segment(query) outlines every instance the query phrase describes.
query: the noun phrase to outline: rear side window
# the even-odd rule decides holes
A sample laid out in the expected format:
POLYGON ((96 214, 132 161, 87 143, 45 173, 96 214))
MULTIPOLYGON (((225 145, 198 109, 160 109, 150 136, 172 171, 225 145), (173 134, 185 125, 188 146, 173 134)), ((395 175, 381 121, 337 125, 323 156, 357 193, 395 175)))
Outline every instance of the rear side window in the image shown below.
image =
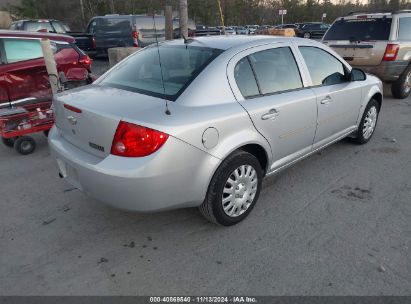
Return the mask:
POLYGON ((335 22, 328 31, 323 40, 347 40, 351 41, 388 40, 390 35, 392 20, 391 18, 360 18, 356 19, 342 19, 335 22))
POLYGON ((99 84, 114 87, 156 97, 169 99, 174 101, 208 64, 218 56, 223 51, 205 47, 181 46, 170 46, 164 45, 159 47, 148 47, 138 52, 111 71, 99 84), (161 65, 159 59, 159 52, 161 57, 161 65))
POLYGON ((405 18, 400 18, 399 23, 399 28, 398 39, 401 40, 410 40, 411 42, 411 17, 403 17, 405 18))
POLYGON ((6 57, 8 63, 12 63, 33 59, 44 57, 43 56, 41 45, 39 40, 33 39, 28 40, 20 39, 3 39, 3 43, 6 57))
POLYGON ((269 94, 301 88, 303 87, 301 78, 298 67, 291 50, 289 47, 282 47, 259 52, 253 54, 249 56, 250 61, 253 67, 260 90, 263 95, 269 94))
POLYGON ((244 58, 238 62, 235 68, 234 73, 235 79, 238 86, 243 96, 247 98, 259 95, 259 90, 251 67, 248 58, 244 58))
POLYGON ((327 85, 332 85, 342 83, 347 81, 347 77, 345 75, 345 70, 343 64, 337 59, 333 56, 327 52, 319 48, 313 47, 299 47, 300 51, 306 63, 314 86, 327 85))

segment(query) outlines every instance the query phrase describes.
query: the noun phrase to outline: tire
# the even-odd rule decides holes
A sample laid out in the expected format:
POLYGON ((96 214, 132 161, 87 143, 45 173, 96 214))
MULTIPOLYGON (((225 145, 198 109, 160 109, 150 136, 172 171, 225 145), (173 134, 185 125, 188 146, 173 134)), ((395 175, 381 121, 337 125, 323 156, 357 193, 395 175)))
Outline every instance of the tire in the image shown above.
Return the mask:
POLYGON ((36 147, 36 143, 35 143, 34 139, 28 136, 21 136, 23 137, 19 137, 15 142, 14 147, 18 153, 22 154, 23 155, 27 155, 33 153, 36 147))
POLYGON ((379 114, 379 104, 375 99, 371 99, 366 107, 357 132, 353 140, 358 144, 366 144, 372 137, 375 131, 377 125, 379 114), (366 130, 366 124, 370 127, 366 130))
POLYGON ((213 223, 224 226, 231 226, 240 222, 246 218, 252 210, 258 200, 261 188, 263 173, 260 163, 256 157, 249 153, 240 150, 235 152, 225 159, 218 168, 211 181, 207 192, 205 200, 199 208, 204 217, 213 223), (229 179, 239 182, 238 187, 234 188, 236 184, 230 184, 229 179), (229 202, 225 202, 226 212, 223 207, 223 195, 229 202), (236 191, 230 195, 227 192, 236 191), (243 204, 241 207, 235 203, 243 204), (228 189, 227 185, 232 185, 228 189), (237 176, 234 174, 237 170, 237 176), (244 170, 240 171, 243 166, 244 170), (242 196, 241 198, 236 196, 242 196))
POLYGON ((6 138, 2 137, 2 141, 4 145, 10 148, 13 148, 14 146, 14 145, 16 138, 6 138))
POLYGON ((303 37, 307 39, 310 39, 311 37, 311 33, 307 32, 305 33, 304 33, 303 37))
POLYGON ((402 73, 399 79, 392 83, 391 88, 391 90, 393 97, 400 99, 404 99, 408 97, 410 95, 411 91, 411 65, 409 65, 406 70, 402 73))

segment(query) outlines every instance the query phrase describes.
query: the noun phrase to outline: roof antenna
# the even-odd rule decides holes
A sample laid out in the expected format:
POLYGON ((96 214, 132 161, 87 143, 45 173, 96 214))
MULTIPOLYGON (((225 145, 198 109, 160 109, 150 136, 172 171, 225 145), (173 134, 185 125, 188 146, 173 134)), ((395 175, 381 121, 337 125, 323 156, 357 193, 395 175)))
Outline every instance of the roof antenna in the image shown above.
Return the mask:
MULTIPOLYGON (((166 103, 166 109, 165 114, 167 115, 171 115, 171 113, 168 106, 168 101, 166 98, 166 91, 164 79, 163 69, 161 61, 161 57, 160 53, 159 44, 156 26, 155 16, 155 12, 153 9, 153 18, 154 32, 156 40, 157 49, 159 62, 161 78, 163 89, 163 97, 166 103)), ((153 1, 151 1, 151 4, 153 4, 153 1)))

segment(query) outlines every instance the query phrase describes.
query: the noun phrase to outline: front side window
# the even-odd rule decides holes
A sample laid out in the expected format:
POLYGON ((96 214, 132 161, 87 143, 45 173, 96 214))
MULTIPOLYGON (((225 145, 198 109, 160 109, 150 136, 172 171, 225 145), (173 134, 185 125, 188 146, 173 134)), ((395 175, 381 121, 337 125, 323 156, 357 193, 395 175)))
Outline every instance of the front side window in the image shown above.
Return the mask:
POLYGON ((6 57, 8 63, 12 63, 33 59, 44 57, 43 56, 41 45, 39 40, 35 39, 3 39, 4 48, 6 57))
POLYGON ((279 48, 271 49, 255 53, 249 56, 250 61, 253 67, 257 81, 261 91, 260 93, 264 95, 301 88, 303 87, 301 78, 298 67, 291 50, 288 46, 279 48))
POLYGON ((148 47, 138 52, 112 70, 100 83, 101 85, 114 87, 156 97, 165 98, 174 101, 207 65, 223 51, 221 50, 205 47, 195 47, 187 45, 181 46, 170 46, 164 45, 157 48, 156 46, 148 47), (160 52, 161 64, 159 59, 160 52))
POLYGON ((399 23, 399 28, 398 39, 401 40, 407 40, 411 41, 411 17, 403 17, 405 18, 400 18, 399 23))
POLYGON ((346 75, 344 65, 337 59, 329 53, 319 48, 313 47, 299 47, 301 53, 306 63, 314 86, 327 85, 332 85, 342 83, 348 81, 346 75))
POLYGON ((247 57, 239 61, 236 66, 234 70, 234 74, 237 85, 241 92, 244 97, 247 98, 259 95, 259 90, 251 67, 247 57))

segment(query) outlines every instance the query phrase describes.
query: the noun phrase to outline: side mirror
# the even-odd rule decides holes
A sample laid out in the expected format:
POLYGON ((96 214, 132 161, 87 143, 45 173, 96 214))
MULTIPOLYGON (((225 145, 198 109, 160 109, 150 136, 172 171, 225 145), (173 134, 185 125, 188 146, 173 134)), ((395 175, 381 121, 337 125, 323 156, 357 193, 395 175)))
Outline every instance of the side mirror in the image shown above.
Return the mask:
POLYGON ((351 71, 350 76, 350 80, 353 81, 364 81, 366 80, 366 76, 365 72, 360 69, 357 68, 353 68, 351 71))

